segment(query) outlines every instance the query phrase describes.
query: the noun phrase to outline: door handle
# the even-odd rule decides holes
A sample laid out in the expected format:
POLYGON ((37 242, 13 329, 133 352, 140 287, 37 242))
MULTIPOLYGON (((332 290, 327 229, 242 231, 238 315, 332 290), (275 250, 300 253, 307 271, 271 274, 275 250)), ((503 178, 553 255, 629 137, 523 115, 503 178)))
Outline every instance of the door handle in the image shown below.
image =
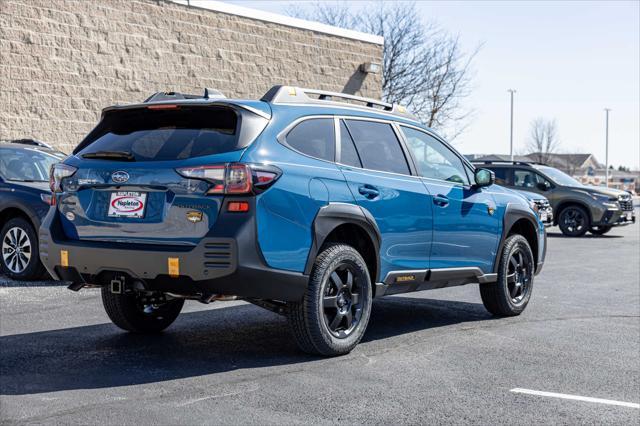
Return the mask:
POLYGON ((378 189, 373 186, 369 185, 363 185, 358 188, 359 193, 369 199, 372 199, 378 197, 380 193, 378 189))
POLYGON ((441 207, 446 207, 449 203, 448 197, 447 197, 443 195, 439 194, 433 197, 433 203, 441 207))

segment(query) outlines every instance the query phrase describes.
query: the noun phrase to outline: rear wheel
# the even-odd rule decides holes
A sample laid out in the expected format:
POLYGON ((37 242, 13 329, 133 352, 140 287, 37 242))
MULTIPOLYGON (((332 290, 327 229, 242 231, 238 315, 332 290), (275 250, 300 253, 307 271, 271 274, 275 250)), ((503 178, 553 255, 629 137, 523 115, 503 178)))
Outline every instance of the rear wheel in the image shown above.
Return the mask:
POLYGON ((30 222, 23 218, 19 217, 11 218, 0 230, 0 247, 1 253, 0 260, 0 264, 2 272, 11 278, 19 280, 32 280, 44 277, 45 270, 39 258, 38 242, 36 233, 30 222))
POLYGON ((486 309, 491 313, 498 316, 513 316, 518 315, 524 311, 531 297, 533 286, 535 264, 532 251, 526 239, 520 235, 511 235, 505 242, 498 269, 498 277, 496 283, 480 284, 481 298, 486 309))
POLYGON ((586 210, 579 206, 568 206, 561 211, 558 218, 558 224, 561 231, 565 236, 574 237, 579 237, 584 235, 590 228, 590 219, 586 210))
POLYGON ((288 321, 297 344, 305 352, 330 356, 342 355, 350 352, 361 340, 366 330, 370 316, 372 293, 371 281, 365 261, 353 247, 342 244, 332 244, 325 248, 316 259, 311 275, 307 291, 302 302, 288 303, 288 321))
POLYGON ((103 305, 109 317, 115 325, 127 331, 139 333, 150 333, 159 332, 165 329, 175 321, 181 311, 184 303, 184 299, 176 299, 168 300, 162 303, 148 303, 142 293, 134 292, 135 293, 116 294, 112 293, 109 288, 106 286, 102 288, 102 297, 103 305))
POLYGON ((590 228, 590 232, 595 235, 603 235, 609 232, 612 228, 612 226, 593 226, 590 228))

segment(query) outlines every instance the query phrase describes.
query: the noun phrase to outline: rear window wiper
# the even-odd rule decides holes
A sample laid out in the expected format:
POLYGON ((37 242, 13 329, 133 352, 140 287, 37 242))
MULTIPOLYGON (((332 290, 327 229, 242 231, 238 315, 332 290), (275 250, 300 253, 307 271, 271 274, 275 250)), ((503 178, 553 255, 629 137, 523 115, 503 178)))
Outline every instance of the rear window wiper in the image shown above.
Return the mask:
POLYGON ((128 161, 136 161, 135 157, 132 153, 124 151, 98 151, 80 155, 84 158, 89 159, 121 160, 128 161))

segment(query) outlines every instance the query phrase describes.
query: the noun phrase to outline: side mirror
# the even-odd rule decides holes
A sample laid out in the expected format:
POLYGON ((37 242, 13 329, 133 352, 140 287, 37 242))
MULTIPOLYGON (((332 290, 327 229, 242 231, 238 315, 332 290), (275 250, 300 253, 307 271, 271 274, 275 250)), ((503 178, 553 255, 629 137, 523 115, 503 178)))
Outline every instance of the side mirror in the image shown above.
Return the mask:
POLYGON ((476 187, 482 187, 489 186, 495 183, 495 173, 487 169, 476 169, 474 176, 475 184, 476 187))
POLYGON ((550 186, 548 182, 541 182, 537 183, 537 188, 542 191, 546 191, 550 189, 550 186))

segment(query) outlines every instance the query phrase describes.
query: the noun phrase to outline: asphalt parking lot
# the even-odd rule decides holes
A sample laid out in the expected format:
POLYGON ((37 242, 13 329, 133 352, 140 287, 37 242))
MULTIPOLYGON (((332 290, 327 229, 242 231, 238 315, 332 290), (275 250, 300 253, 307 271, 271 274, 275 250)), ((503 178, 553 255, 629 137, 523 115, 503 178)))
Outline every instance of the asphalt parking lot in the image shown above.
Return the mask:
POLYGON ((640 398, 640 225, 612 230, 607 236, 566 239, 551 227, 546 267, 536 279, 532 301, 523 316, 494 320, 482 307, 477 286, 429 291, 377 300, 365 340, 350 355, 327 360, 298 353, 283 318, 244 302, 188 303, 180 318, 163 335, 141 336, 123 333, 108 321, 96 289, 74 293, 52 283, 17 283, 0 276, 0 423, 123 424, 184 424, 209 423, 262 424, 289 423, 348 424, 445 423, 515 424, 548 423, 597 423, 638 424, 640 398), (514 388, 606 399, 629 404, 615 405, 514 392, 514 388))

